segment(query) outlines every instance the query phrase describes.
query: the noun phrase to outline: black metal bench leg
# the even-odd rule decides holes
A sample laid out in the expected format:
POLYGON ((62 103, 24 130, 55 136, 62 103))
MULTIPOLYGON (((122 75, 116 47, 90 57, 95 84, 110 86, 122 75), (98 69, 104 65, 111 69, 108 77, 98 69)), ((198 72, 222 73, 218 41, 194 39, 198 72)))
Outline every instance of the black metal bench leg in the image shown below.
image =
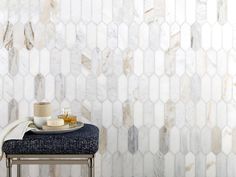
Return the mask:
POLYGON ((7 177, 12 177, 12 160, 9 158, 7 158, 6 161, 7 173, 7 177))
POLYGON ((89 158, 88 160, 88 164, 89 170, 88 171, 89 177, 95 177, 95 174, 94 169, 95 171, 94 166, 94 158, 89 158))

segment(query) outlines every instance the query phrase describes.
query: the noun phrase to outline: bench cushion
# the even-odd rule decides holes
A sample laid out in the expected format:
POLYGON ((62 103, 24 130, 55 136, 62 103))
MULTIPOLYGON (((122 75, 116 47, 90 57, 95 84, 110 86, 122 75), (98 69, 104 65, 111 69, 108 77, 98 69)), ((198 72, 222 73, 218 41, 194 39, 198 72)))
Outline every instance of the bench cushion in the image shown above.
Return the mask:
POLYGON ((25 134, 22 140, 9 140, 4 142, 2 150, 7 154, 94 154, 97 152, 98 148, 99 131, 97 127, 89 124, 85 124, 81 129, 71 132, 60 134, 36 134, 30 131, 25 134))

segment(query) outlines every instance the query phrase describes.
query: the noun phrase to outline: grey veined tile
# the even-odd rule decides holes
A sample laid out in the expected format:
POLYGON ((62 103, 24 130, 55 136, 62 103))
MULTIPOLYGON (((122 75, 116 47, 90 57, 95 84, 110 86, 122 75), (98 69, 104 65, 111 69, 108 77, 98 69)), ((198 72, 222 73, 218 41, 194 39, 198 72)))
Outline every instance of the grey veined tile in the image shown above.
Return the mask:
POLYGON ((195 49, 193 50, 198 50, 201 46, 201 27, 199 23, 194 23, 191 27, 191 48, 195 49))
POLYGON ((128 133, 128 147, 129 153, 130 151, 133 155, 138 149, 138 129, 134 126, 133 126, 129 128, 128 133))
POLYGON ((15 48, 11 48, 10 50, 9 48, 8 56, 8 60, 9 62, 8 67, 9 73, 13 76, 14 76, 18 73, 19 67, 19 57, 18 50, 15 48))
POLYGON ((11 122, 18 119, 19 110, 17 101, 14 99, 12 99, 8 104, 8 110, 9 122, 11 122))
POLYGON ((164 177, 164 172, 165 160, 164 155, 160 152, 159 151, 155 154, 154 159, 154 172, 155 176, 160 177, 164 177))
POLYGON ((27 49, 30 50, 33 48, 34 42, 34 32, 32 27, 32 23, 30 22, 29 22, 25 24, 24 31, 25 40, 24 42, 27 49))
POLYGON ((35 91, 34 90, 35 95, 35 99, 38 101, 42 101, 45 97, 45 79, 43 75, 39 74, 37 74, 34 80, 35 87, 34 85, 35 91))
POLYGON ((13 47, 13 26, 8 20, 6 28, 4 33, 3 40, 4 47, 8 50, 13 47))
POLYGON ((164 154, 168 153, 169 149, 169 131, 164 125, 159 131, 159 148, 160 152, 164 154))

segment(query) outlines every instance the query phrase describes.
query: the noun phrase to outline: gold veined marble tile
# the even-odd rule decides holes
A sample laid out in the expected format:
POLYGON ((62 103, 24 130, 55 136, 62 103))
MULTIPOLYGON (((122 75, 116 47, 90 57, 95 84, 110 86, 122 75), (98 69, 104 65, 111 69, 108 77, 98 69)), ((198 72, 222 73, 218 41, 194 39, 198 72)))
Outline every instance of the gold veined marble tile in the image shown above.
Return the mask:
POLYGON ((6 25, 5 31, 3 37, 3 41, 4 47, 8 50, 13 47, 13 25, 8 21, 6 25))
POLYGON ((24 31, 25 40, 24 42, 27 49, 30 50, 33 48, 34 44, 34 33, 33 29, 32 24, 33 23, 29 22, 25 24, 24 31))

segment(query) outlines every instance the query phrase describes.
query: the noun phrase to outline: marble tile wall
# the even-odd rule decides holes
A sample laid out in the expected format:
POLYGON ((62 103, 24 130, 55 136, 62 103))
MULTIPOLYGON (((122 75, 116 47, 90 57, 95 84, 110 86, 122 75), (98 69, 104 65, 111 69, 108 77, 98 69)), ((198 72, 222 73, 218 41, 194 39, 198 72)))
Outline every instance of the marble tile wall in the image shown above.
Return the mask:
MULTIPOLYGON (((1 118, 0 125, 1 129, 10 122, 28 115, 32 115, 32 104, 37 101, 51 101, 54 107, 54 115, 59 114, 62 107, 70 106, 76 115, 82 116, 96 124, 100 129, 100 147, 96 157, 96 177, 229 177, 236 176, 236 30, 236 0, 230 0, 0 0, 0 106, 1 118)), ((87 172, 86 166, 30 166, 23 169, 24 176, 37 177, 73 177, 86 176, 87 172)), ((5 176, 5 163, 1 161, 1 177, 5 176)))

